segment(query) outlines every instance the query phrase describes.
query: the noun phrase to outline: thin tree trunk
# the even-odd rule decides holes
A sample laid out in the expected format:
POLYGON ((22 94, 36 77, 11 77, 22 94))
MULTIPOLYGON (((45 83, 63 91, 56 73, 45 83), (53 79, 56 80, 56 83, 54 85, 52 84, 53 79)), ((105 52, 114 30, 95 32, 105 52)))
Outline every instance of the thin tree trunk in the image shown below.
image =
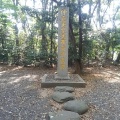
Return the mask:
POLYGON ((101 0, 98 0, 98 6, 97 11, 97 15, 99 23, 99 29, 101 28, 101 24, 102 20, 101 22, 101 16, 100 12, 101 8, 101 0))
POLYGON ((52 3, 52 17, 51 30, 51 36, 50 40, 51 38, 51 42, 50 55, 50 65, 52 68, 52 58, 53 54, 52 56, 53 51, 52 53, 53 45, 52 46, 53 41, 53 0, 52 3))
POLYGON ((46 5, 47 7, 46 2, 45 0, 42 0, 42 23, 41 30, 42 38, 41 45, 42 45, 41 52, 45 55, 42 56, 43 60, 46 56, 47 52, 47 39, 45 35, 46 23, 44 20, 44 15, 46 14, 44 14, 46 10, 46 5))
MULTIPOLYGON (((16 61, 14 61, 16 65, 19 65, 20 60, 19 49, 19 43, 18 30, 17 24, 18 22, 18 16, 15 17, 16 23, 14 27, 15 31, 15 34, 16 43, 17 51, 17 56, 13 56, 15 57, 14 60, 16 61)), ((18 0, 13 0, 13 4, 18 7, 18 0)), ((15 10, 14 12, 16 12, 15 10)))
POLYGON ((78 0, 79 12, 79 55, 80 69, 80 73, 81 73, 83 68, 82 65, 82 40, 83 42, 82 37, 82 24, 81 11, 81 5, 80 0, 78 0))
POLYGON ((120 59, 120 51, 119 53, 116 60, 114 61, 117 63, 119 63, 120 59))
MULTIPOLYGON (((70 33, 71 42, 73 46, 73 50, 75 55, 77 55, 76 42, 75 37, 73 31, 71 20, 70 20, 69 24, 70 23, 69 25, 70 33)), ((81 72, 80 66, 80 62, 79 59, 75 59, 74 62, 75 66, 75 70, 74 73, 76 74, 80 74, 81 72)))

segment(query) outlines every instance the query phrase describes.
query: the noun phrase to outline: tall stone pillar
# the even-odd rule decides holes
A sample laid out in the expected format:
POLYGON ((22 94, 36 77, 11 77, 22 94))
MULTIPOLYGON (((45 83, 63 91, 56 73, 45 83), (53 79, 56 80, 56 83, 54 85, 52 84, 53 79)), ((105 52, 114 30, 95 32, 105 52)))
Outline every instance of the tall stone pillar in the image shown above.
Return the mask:
POLYGON ((69 8, 67 7, 60 7, 58 13, 58 60, 57 71, 57 75, 54 77, 57 79, 69 79, 68 70, 68 44, 69 28, 69 8))

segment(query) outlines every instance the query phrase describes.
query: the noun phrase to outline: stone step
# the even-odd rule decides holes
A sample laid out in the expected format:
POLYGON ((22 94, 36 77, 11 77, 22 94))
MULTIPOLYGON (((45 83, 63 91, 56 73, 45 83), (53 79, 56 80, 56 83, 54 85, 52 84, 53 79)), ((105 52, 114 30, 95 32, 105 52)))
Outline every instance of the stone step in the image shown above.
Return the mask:
POLYGON ((81 120, 81 119, 78 113, 73 112, 69 111, 60 111, 57 113, 49 113, 49 120, 81 120))
POLYGON ((83 101, 77 100, 72 100, 67 102, 66 102, 63 107, 63 109, 70 111, 75 112, 81 115, 82 114, 83 114, 88 111, 88 107, 89 108, 87 104, 83 101))
POLYGON ((67 92, 54 92, 52 96, 52 99, 57 102, 59 103, 63 103, 69 101, 69 100, 73 100, 74 98, 74 97, 71 93, 67 92))
POLYGON ((74 92, 74 88, 73 87, 65 86, 56 86, 55 89, 55 91, 64 92, 71 92, 69 93, 74 92))

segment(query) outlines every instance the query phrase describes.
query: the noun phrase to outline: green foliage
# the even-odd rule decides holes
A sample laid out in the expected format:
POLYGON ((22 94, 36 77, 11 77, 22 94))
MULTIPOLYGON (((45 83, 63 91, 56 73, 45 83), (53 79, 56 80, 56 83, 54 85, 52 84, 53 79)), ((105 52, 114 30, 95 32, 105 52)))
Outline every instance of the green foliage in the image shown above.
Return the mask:
POLYGON ((19 10, 18 7, 12 4, 11 5, 8 1, 8 3, 3 4, 3 8, 6 10, 6 9, 9 10, 13 10, 18 11, 19 10))
MULTIPOLYGON (((19 63, 21 65, 32 65, 38 62, 43 61, 48 66, 50 66, 57 63, 57 45, 56 41, 58 37, 57 38, 58 29, 56 24, 57 22, 58 6, 64 5, 64 1, 58 1, 58 4, 54 4, 54 2, 49 0, 46 4, 44 1, 37 1, 41 6, 41 8, 37 8, 36 2, 35 5, 33 0, 33 7, 23 3, 28 1, 22 1, 24 2, 19 1, 19 4, 15 4, 12 0, 2 0, 0 4, 0 58, 0 62, 7 62, 13 64, 19 63)), ((111 21, 113 21, 113 28, 109 29, 103 28, 102 25, 107 24, 107 17, 102 15, 108 15, 107 9, 99 5, 98 1, 85 0, 81 1, 82 13, 81 12, 82 24, 82 36, 83 40, 82 47, 82 55, 83 53, 82 59, 84 62, 95 59, 97 57, 101 59, 112 58, 112 53, 115 51, 120 51, 120 29, 119 25, 115 27, 115 21, 119 21, 120 13, 117 5, 115 9, 116 10, 113 16, 111 16, 111 21), (88 6, 88 14, 86 11, 85 6, 88 6), (101 24, 101 29, 96 25, 101 24)), ((80 58, 79 53, 79 11, 79 6, 77 0, 70 0, 70 3, 68 4, 70 12, 70 19, 72 24, 75 40, 75 45, 73 45, 71 38, 69 44, 69 61, 73 61, 80 58), (77 53, 75 55, 75 47, 76 46, 77 53)), ((111 2, 115 0, 109 1, 100 1, 104 6, 110 6, 111 2)), ((18 0, 15 1, 18 2, 18 0)))

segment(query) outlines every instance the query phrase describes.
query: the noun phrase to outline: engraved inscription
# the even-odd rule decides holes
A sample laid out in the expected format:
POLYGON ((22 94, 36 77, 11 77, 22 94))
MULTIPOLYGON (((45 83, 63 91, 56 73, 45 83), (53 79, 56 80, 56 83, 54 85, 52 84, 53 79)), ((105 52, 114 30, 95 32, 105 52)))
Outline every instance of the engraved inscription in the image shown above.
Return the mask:
POLYGON ((68 72, 68 40, 69 24, 69 8, 67 7, 60 7, 58 13, 58 27, 59 25, 58 30, 58 60, 57 73, 58 73, 56 77, 56 78, 65 79, 69 79, 68 72))
POLYGON ((66 25, 66 17, 65 16, 67 12, 66 9, 62 9, 61 12, 61 41, 60 39, 61 43, 60 42, 61 46, 60 57, 60 69, 63 70, 65 69, 65 38, 66 40, 65 36, 66 38, 66 33, 65 29, 66 25))

